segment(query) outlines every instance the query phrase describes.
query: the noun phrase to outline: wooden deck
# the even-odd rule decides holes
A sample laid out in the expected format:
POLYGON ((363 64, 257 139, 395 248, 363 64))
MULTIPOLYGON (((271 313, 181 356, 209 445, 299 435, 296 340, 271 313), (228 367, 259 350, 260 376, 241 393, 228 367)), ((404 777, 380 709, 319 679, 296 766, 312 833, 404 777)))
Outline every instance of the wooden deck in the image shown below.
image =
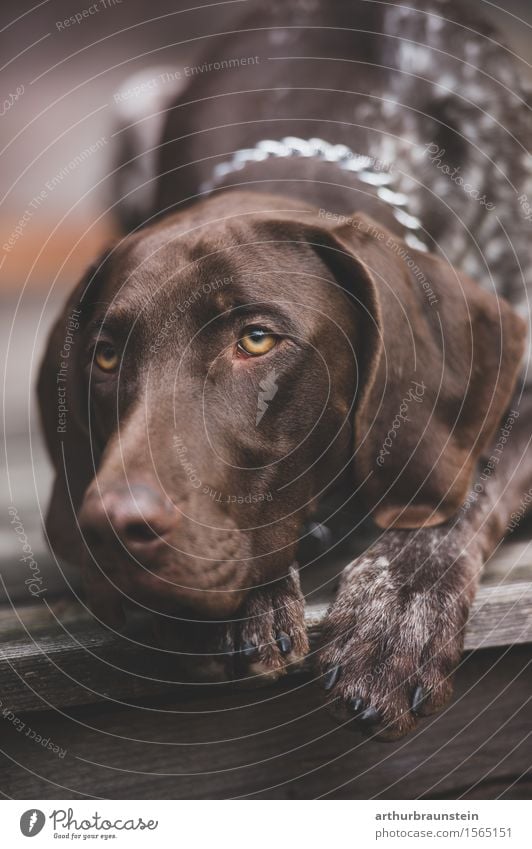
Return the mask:
MULTIPOLYGON (((1 790, 14 798, 313 798, 321 795, 336 798, 496 797, 527 797, 531 790, 532 674, 532 543, 526 540, 506 543, 488 565, 469 622, 464 657, 457 674, 456 698, 442 714, 423 721, 415 735, 391 745, 365 740, 348 727, 338 727, 327 712, 309 666, 280 683, 256 690, 233 685, 185 683, 174 654, 154 647, 147 621, 134 618, 120 637, 96 625, 79 603, 58 599, 54 603, 0 608, 0 644, 1 790)), ((320 571, 307 582, 307 620, 311 637, 316 637, 329 600, 331 581, 320 571)))

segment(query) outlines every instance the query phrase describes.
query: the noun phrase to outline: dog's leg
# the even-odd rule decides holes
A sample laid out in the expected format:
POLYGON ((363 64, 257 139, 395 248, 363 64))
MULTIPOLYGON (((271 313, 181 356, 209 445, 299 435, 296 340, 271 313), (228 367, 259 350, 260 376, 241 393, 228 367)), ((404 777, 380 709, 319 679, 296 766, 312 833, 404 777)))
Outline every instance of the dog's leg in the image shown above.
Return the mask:
POLYGON ((301 663, 308 650, 304 615, 305 605, 296 568, 292 566, 287 577, 250 591, 240 610, 228 621, 196 623, 176 620, 165 625, 157 621, 157 635, 161 643, 175 651, 177 660, 187 675, 194 679, 221 681, 226 680, 253 681, 253 685, 271 682, 301 663))
POLYGON ((483 564, 506 533, 511 516, 532 484, 531 401, 527 399, 504 419, 489 459, 480 465, 478 481, 470 498, 453 521, 435 528, 385 532, 376 544, 344 571, 337 599, 328 613, 318 660, 318 668, 329 698, 343 719, 352 718, 357 726, 383 739, 395 739, 412 730, 418 716, 435 712, 447 703, 452 693, 451 677, 462 653, 465 626, 483 564))

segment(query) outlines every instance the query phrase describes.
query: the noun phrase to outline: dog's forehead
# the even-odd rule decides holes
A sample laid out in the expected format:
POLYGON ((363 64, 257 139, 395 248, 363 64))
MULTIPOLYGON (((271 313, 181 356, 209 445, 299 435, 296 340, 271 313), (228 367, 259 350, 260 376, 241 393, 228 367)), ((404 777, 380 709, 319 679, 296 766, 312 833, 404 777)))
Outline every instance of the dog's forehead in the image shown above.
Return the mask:
MULTIPOLYGON (((178 310, 183 318, 205 317, 205 314, 224 313, 237 307, 270 300, 289 302, 301 294, 301 276, 313 270, 302 263, 300 251, 279 250, 252 226, 246 217, 220 221, 203 226, 189 219, 187 227, 179 220, 146 230, 124 240, 114 254, 105 278, 103 297, 109 303, 111 311, 121 314, 148 315, 163 308, 168 311, 178 310)), ((313 287, 313 276, 310 272, 307 285, 313 287)))

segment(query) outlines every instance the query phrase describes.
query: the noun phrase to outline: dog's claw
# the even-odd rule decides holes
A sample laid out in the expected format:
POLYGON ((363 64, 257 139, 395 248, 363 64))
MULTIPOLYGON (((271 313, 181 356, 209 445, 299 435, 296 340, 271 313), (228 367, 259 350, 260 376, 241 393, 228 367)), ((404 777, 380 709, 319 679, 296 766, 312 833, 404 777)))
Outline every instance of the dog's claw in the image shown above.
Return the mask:
POLYGON ((283 655, 288 655, 292 648, 292 642, 289 636, 284 632, 279 632, 277 639, 277 644, 280 650, 283 655))
POLYGON ((243 642, 240 650, 242 655, 248 660, 253 660, 257 658, 259 653, 259 648, 255 643, 247 642, 243 642))
POLYGON ((328 691, 332 689, 340 678, 341 671, 341 667, 337 665, 330 668, 324 676, 322 684, 324 689, 328 691))
POLYGON ((376 724, 380 721, 380 713, 374 708, 370 706, 363 711, 358 717, 359 722, 363 724, 368 726, 376 724))
POLYGON ((427 699, 427 695, 424 690, 422 686, 417 686, 413 694, 411 706, 411 710, 415 715, 419 715, 427 699))
POLYGON ((358 715, 364 707, 364 703, 362 697, 355 697, 350 700, 349 707, 350 711, 355 715, 358 715))

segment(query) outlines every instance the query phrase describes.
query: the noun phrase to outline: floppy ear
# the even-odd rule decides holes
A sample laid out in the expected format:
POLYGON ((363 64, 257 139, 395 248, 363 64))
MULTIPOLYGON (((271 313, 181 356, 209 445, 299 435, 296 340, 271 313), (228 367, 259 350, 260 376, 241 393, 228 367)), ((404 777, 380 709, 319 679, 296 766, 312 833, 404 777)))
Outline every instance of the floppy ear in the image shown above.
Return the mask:
POLYGON ((93 305, 101 285, 103 264, 107 255, 107 250, 98 261, 91 266, 68 298, 61 314, 51 331, 39 372, 37 392, 42 424, 46 443, 56 474, 46 518, 46 528, 49 544, 56 554, 73 563, 81 556, 83 543, 78 528, 76 516, 85 490, 94 476, 96 446, 91 445, 87 423, 87 396, 84 390, 81 357, 82 331, 90 319, 93 305))
POLYGON ((406 243, 365 216, 354 216, 348 225, 335 228, 332 235, 338 246, 357 263, 353 269, 356 286, 372 289, 374 323, 367 321, 371 354, 363 390, 356 402, 355 427, 355 476, 379 526, 408 528, 436 525, 448 520, 461 507, 473 482, 477 461, 488 446, 510 401, 524 350, 526 325, 503 300, 492 295, 437 256, 411 249, 406 243))
POLYGON ((478 284, 436 256, 417 251, 365 215, 354 215, 341 225, 297 213, 295 220, 278 220, 276 230, 279 240, 305 241, 311 244, 353 300, 363 319, 355 345, 360 362, 354 422, 354 476, 364 504, 380 527, 411 528, 441 524, 457 512, 468 494, 478 460, 490 442, 511 399, 524 350, 526 326, 505 301, 486 292, 478 284))

